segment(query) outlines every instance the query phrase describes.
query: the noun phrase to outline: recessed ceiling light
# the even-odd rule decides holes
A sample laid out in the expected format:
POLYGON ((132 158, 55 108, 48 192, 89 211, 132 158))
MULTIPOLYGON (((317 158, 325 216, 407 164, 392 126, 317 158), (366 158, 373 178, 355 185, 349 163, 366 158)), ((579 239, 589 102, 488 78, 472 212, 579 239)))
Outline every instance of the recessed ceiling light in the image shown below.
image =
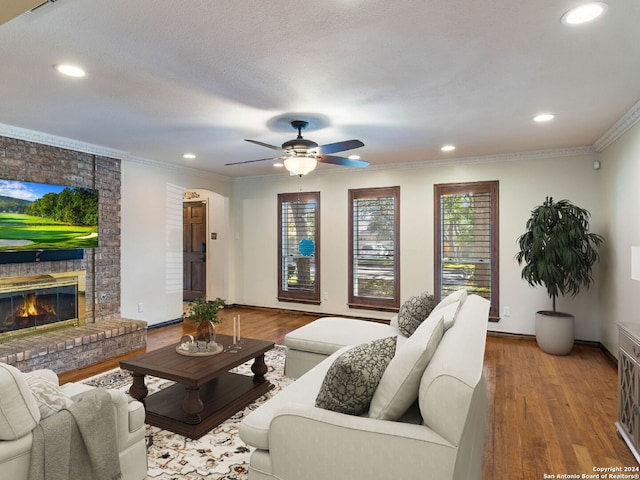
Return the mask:
POLYGON ((272 165, 275 167, 284 167, 284 164, 281 162, 277 162, 272 165))
POLYGON ((351 155, 347 157, 350 159, 353 160, 359 160, 361 157, 358 155, 351 155))
POLYGON ((555 118, 555 115, 546 113, 547 114, 540 114, 534 117, 533 120, 536 122, 546 122, 551 120, 555 118))
POLYGON ((186 159, 195 159, 196 157, 196 155, 192 153, 185 153, 184 155, 183 153, 183 158, 186 159))
POLYGON ((60 73, 68 76, 80 78, 86 75, 85 71, 81 68, 77 66, 69 64, 57 64, 52 67, 60 73))
POLYGON ((586 23, 596 19, 607 11, 608 5, 602 2, 589 2, 574 8, 565 13, 560 20, 565 24, 570 25, 576 25, 586 23))
POLYGON ((441 151, 445 152, 449 152, 454 151, 456 147, 453 145, 445 145, 441 147, 441 151))

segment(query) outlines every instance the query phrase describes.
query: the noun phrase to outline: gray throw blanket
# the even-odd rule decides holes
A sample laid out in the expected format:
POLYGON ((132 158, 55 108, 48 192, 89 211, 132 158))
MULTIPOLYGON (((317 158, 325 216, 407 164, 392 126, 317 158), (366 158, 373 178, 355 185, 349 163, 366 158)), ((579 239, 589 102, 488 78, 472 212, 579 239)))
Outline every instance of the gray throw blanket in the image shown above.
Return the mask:
POLYGON ((29 480, 119 480, 121 476, 115 414, 111 395, 104 389, 96 388, 75 396, 73 405, 44 419, 34 430, 29 480))

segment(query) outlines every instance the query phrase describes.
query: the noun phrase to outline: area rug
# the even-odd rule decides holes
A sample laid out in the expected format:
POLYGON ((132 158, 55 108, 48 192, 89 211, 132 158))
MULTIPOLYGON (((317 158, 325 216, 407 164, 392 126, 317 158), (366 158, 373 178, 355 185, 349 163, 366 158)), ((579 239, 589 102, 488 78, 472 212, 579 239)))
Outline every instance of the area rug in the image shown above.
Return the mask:
MULTIPOLYGON (((148 447, 148 467, 147 478, 157 480, 191 480, 202 479, 247 480, 248 466, 251 450, 239 437, 238 430, 239 424, 246 415, 294 381, 283 376, 286 347, 277 346, 272 350, 265 353, 265 362, 268 367, 267 379, 275 386, 272 390, 198 440, 194 440, 156 427, 146 426, 146 436, 148 447)), ((96 386, 127 391, 132 381, 129 371, 117 369, 86 379, 83 383, 96 386)), ((145 380, 150 393, 172 385, 171 381, 148 376, 145 380)), ((232 370, 238 374, 253 375, 250 369, 252 360, 232 370)))

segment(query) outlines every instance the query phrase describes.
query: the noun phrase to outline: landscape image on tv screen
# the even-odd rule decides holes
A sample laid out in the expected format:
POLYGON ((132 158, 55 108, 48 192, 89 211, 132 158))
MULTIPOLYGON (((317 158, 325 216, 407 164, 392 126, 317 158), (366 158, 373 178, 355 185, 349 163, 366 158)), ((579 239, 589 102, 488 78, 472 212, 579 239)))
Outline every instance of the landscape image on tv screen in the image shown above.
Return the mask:
POLYGON ((94 248, 98 246, 98 190, 85 188, 25 182, 10 180, 0 180, 0 251, 24 250, 94 248))

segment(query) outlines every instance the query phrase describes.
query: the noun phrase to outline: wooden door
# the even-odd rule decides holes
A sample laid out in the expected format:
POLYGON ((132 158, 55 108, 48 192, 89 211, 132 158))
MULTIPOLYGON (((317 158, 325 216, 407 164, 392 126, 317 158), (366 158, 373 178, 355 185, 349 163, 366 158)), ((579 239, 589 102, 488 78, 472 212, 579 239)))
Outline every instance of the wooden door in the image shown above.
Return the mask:
POLYGON ((202 202, 185 202, 183 205, 183 299, 186 301, 192 300, 197 297, 206 295, 206 247, 207 243, 206 238, 206 204, 202 202))

